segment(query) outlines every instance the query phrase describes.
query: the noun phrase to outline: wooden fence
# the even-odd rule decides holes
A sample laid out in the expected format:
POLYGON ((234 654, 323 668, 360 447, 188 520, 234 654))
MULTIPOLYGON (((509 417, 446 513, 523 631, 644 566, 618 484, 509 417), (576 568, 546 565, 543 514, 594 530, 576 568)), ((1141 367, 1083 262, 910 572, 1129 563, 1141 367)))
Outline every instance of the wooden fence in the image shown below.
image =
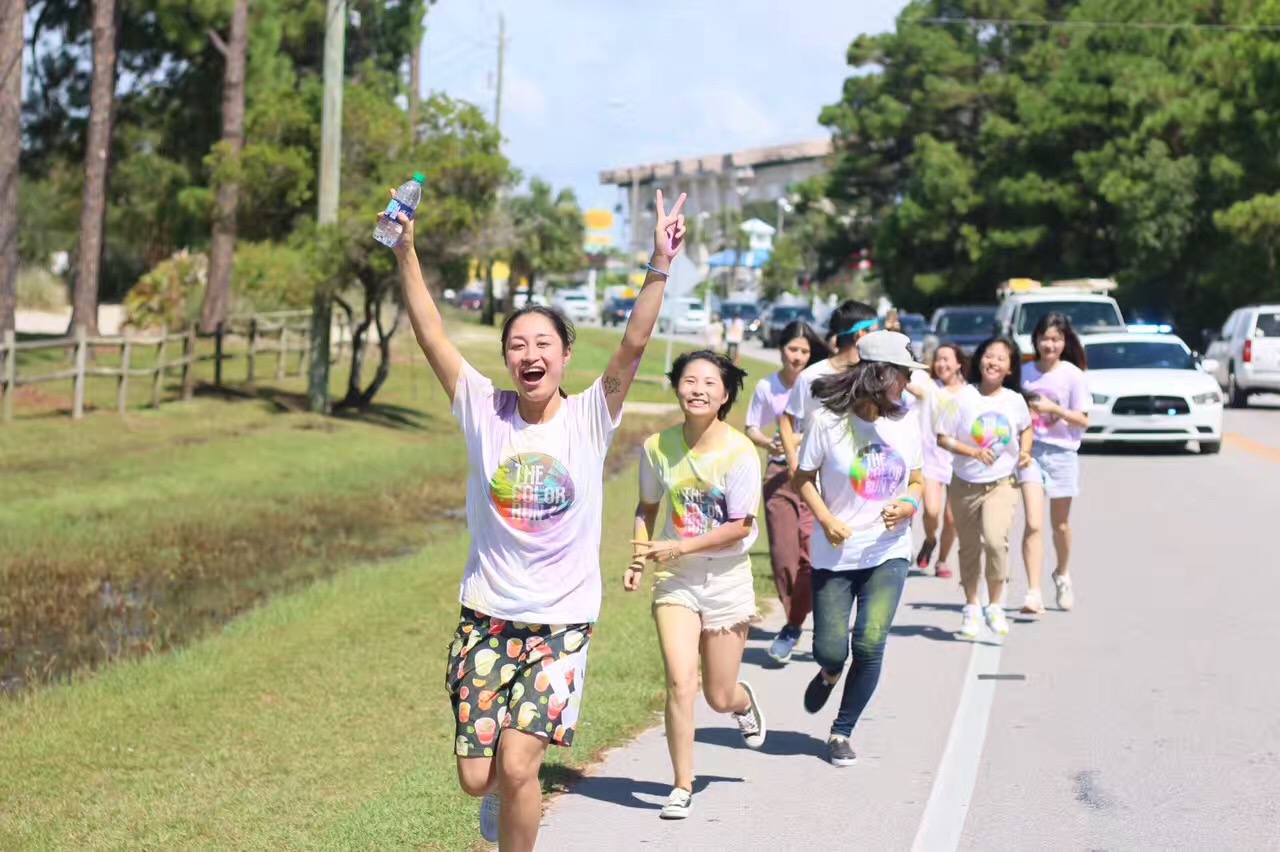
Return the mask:
MULTIPOLYGON (((196 364, 214 361, 214 386, 223 387, 225 363, 243 358, 245 362, 244 384, 253 385, 258 378, 260 362, 274 360, 273 376, 276 381, 306 374, 310 352, 310 311, 288 311, 231 317, 207 338, 214 340, 214 354, 201 355, 196 351, 201 337, 194 326, 177 333, 163 329, 157 334, 136 334, 127 329, 121 336, 89 336, 84 327, 77 327, 71 337, 18 342, 13 330, 6 331, 0 345, 0 423, 12 420, 15 394, 19 387, 70 380, 72 384, 71 416, 75 419, 83 418, 86 381, 93 376, 116 380, 116 408, 122 415, 128 408, 130 379, 140 379, 150 382, 150 406, 159 407, 166 376, 173 370, 181 371, 180 398, 186 400, 194 396, 196 364), (18 369, 18 353, 55 350, 67 351, 67 367, 35 374, 18 369), (154 364, 137 368, 133 358, 139 351, 154 347, 154 364), (104 366, 103 351, 118 350, 118 366, 104 366), (94 348, 94 359, 89 358, 90 346, 94 348)), ((331 359, 339 359, 350 343, 344 318, 338 317, 339 331, 331 345, 331 359)))

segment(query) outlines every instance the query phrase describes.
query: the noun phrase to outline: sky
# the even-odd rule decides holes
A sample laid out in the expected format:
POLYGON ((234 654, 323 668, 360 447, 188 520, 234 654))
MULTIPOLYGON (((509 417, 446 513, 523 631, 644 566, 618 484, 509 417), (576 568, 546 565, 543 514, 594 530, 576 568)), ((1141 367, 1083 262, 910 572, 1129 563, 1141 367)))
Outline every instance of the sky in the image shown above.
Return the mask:
POLYGON ((817 121, 822 106, 838 101, 844 79, 851 73, 845 58, 849 44, 858 34, 889 31, 905 0, 607 0, 440 0, 428 11, 422 70, 424 92, 438 91, 482 105, 492 119, 495 90, 499 13, 505 13, 507 42, 502 117, 506 154, 526 177, 541 176, 557 188, 572 187, 583 207, 612 209, 619 199, 618 189, 599 185, 600 170, 821 138, 829 134, 817 121))

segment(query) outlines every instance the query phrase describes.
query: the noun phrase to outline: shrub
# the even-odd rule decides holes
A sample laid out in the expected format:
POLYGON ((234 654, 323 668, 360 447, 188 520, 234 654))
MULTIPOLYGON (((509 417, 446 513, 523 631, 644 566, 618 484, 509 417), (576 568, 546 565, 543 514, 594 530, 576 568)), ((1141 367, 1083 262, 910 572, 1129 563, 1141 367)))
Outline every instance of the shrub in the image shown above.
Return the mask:
POLYGON ((22 268, 19 272, 17 282, 17 305, 19 309, 41 311, 58 311, 69 306, 68 289, 65 281, 45 268, 32 266, 22 268))
POLYGON ((208 277, 208 257, 202 253, 193 253, 183 250, 158 264, 138 280, 125 297, 124 304, 127 325, 145 329, 159 327, 180 328, 196 321, 200 312, 208 277))
POLYGON ((238 242, 236 251, 233 286, 233 313, 244 313, 308 308, 321 273, 316 262, 300 248, 271 242, 238 242))

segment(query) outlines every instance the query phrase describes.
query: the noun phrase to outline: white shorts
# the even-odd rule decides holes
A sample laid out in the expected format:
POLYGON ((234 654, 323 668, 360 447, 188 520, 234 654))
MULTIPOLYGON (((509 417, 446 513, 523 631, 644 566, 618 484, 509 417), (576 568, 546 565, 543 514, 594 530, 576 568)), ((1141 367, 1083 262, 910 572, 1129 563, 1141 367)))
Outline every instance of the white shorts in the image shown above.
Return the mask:
POLYGON ((1046 496, 1051 499, 1073 498, 1079 495, 1079 452, 1035 441, 1032 450, 1032 465, 1018 471, 1018 483, 1039 483, 1043 485, 1046 496))
POLYGON ((755 599, 750 555, 745 554, 726 557, 711 557, 686 556, 673 568, 671 576, 661 580, 654 587, 653 606, 676 605, 685 607, 700 615, 703 631, 722 631, 761 620, 755 599))
POLYGON ((950 485, 953 477, 953 470, 951 466, 946 466, 932 463, 927 458, 922 471, 924 478, 938 482, 944 485, 950 485))

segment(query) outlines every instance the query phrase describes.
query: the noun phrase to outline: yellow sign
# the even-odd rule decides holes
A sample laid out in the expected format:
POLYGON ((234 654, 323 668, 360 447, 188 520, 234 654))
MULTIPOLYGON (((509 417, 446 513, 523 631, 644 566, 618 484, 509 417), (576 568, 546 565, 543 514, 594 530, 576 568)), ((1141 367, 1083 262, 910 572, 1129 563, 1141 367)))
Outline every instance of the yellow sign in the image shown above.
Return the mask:
POLYGON ((593 231, 600 231, 613 230, 615 221, 613 213, 607 210, 595 209, 584 211, 584 222, 586 229, 593 231))
POLYGON ((588 246, 609 246, 613 245, 613 238, 611 234, 587 234, 584 240, 584 244, 588 246))

